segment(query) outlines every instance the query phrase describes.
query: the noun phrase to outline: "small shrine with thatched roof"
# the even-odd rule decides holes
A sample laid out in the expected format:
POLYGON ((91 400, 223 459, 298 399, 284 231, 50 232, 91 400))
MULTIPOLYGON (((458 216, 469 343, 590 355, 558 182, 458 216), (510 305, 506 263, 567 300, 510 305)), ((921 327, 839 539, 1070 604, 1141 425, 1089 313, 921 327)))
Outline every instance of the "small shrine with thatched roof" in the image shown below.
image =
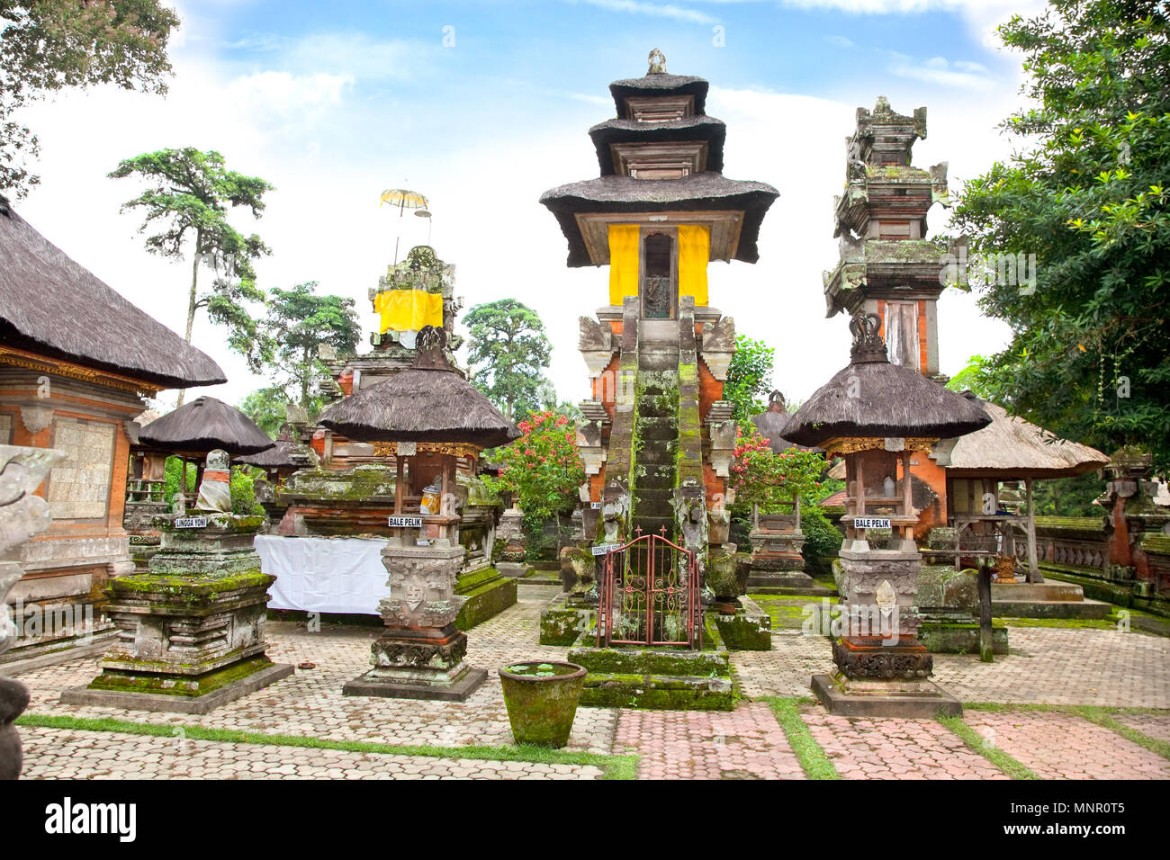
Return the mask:
POLYGON ((380 455, 396 457, 394 507, 388 523, 393 534, 380 555, 389 577, 390 594, 378 604, 386 630, 372 646, 371 670, 344 686, 346 695, 453 700, 464 700, 486 679, 486 671, 466 664, 467 636, 454 625, 464 598, 454 592, 466 552, 459 542, 460 518, 455 487, 457 463, 467 460, 470 468, 484 449, 510 443, 520 432, 450 364, 445 354, 446 338, 443 329, 426 325, 417 336, 417 355, 413 367, 397 372, 391 379, 345 399, 329 408, 320 418, 322 425, 351 439, 373 444, 380 455))
POLYGON ((912 500, 911 452, 926 452, 940 438, 953 438, 981 429, 991 422, 981 405, 948 390, 912 369, 891 364, 878 331, 880 319, 876 314, 857 314, 849 325, 854 337, 850 363, 806 401, 785 428, 787 438, 798 444, 820 446, 830 455, 844 455, 847 469, 846 535, 840 551, 841 628, 832 645, 837 674, 813 676, 813 689, 833 714, 931 716, 941 711, 952 714, 961 713, 961 704, 929 681, 933 659, 917 638, 919 622, 915 607, 921 557, 913 536, 918 517, 912 500))
POLYGON ((21 634, 4 661, 74 659, 81 653, 99 653, 112 631, 101 612, 102 591, 109 578, 134 570, 128 536, 123 524, 133 421, 146 407, 145 399, 165 389, 220 384, 227 380, 217 363, 140 309, 63 252, 25 220, 0 195, 0 417, 0 444, 65 451, 67 457, 52 469, 42 488, 50 510, 51 526, 11 552, 26 573, 7 598, 32 615, 97 619, 95 624, 25 625, 20 618, 21 634))
MULTIPOLYGON (((105 653, 100 674, 87 687, 64 690, 62 702, 145 710, 203 714, 291 675, 294 667, 274 663, 267 657, 264 631, 269 589, 276 577, 264 573, 253 542, 264 518, 232 514, 229 453, 217 448, 208 452, 200 478, 197 498, 191 510, 155 519, 162 535, 159 549, 150 559, 148 573, 117 577, 109 582, 107 611, 119 633, 105 653)), ((155 444, 174 445, 188 456, 199 446, 221 436, 234 436, 247 447, 248 426, 229 418, 226 426, 218 421, 226 415, 213 403, 187 411, 179 419, 209 418, 208 424, 172 422, 152 438, 155 444)))

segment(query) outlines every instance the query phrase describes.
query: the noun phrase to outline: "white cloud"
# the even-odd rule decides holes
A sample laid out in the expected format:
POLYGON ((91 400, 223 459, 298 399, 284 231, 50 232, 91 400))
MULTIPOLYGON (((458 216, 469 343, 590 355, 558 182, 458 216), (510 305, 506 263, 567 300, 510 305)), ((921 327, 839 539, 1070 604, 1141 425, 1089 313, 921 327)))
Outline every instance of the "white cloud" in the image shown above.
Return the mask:
POLYGON ((688 23, 709 24, 717 23, 718 19, 701 12, 672 4, 663 4, 644 2, 637 0, 579 0, 585 4, 611 11, 667 18, 688 23))
POLYGON ((830 44, 840 48, 849 49, 855 47, 855 43, 846 37, 838 35, 830 35, 825 36, 825 40, 830 44))
POLYGON ((230 99, 244 110, 258 110, 287 117, 295 113, 300 121, 316 109, 340 103, 344 89, 353 86, 354 78, 350 75, 336 75, 321 73, 303 76, 294 75, 288 72, 266 71, 237 78, 229 84, 226 91, 230 99))
MULTIPOLYGON (((428 195, 434 215, 432 241, 441 257, 457 266, 457 292, 468 306, 512 295, 538 311, 555 346, 551 374, 562 399, 587 397, 587 373, 576 349, 578 317, 607 302, 607 269, 566 269, 566 244, 554 218, 536 201, 546 188, 598 175, 596 159, 585 130, 614 111, 604 88, 547 101, 507 123, 473 125, 466 118, 469 103, 449 105, 454 131, 445 139, 401 129, 404 112, 427 96, 426 82, 393 87, 405 110, 359 104, 351 94, 369 75, 409 77, 428 62, 427 46, 379 42, 367 38, 315 37, 272 53, 270 61, 248 69, 200 53, 209 43, 203 30, 175 55, 176 76, 166 100, 104 88, 38 106, 29 123, 42 135, 44 184, 18 208, 39 230, 140 307, 178 332, 184 326, 187 267, 145 254, 134 214, 118 215, 119 205, 136 194, 131 182, 104 178, 119 160, 156 148, 188 145, 221 150, 232 169, 266 178, 277 187, 260 222, 240 216, 237 227, 260 234, 275 252, 257 267, 264 288, 319 280, 322 292, 352 297, 367 331, 375 322, 366 293, 393 259, 396 233, 401 233, 402 251, 427 239, 427 223, 377 207, 381 188, 405 184, 428 195)), ((845 173, 843 138, 853 131, 855 105, 871 106, 878 92, 865 80, 838 101, 765 91, 712 88, 707 109, 728 123, 727 175, 775 184, 782 195, 763 223, 759 263, 711 266, 711 303, 736 319, 741 331, 777 347, 776 385, 792 399, 805 399, 847 360, 849 337, 844 319, 825 320, 821 272, 836 265, 838 250, 833 234, 833 195, 840 193, 845 173)), ((917 145, 916 164, 950 160, 952 176, 977 176, 1008 146, 993 130, 1017 101, 1006 82, 946 103, 921 98, 922 85, 909 78, 886 93, 900 113, 928 100, 931 138, 917 145)), ((971 353, 993 353, 1007 340, 1002 326, 979 317, 969 296, 946 294, 940 314, 942 370, 955 374, 971 353)), ((223 332, 198 319, 194 341, 223 365, 231 382, 206 392, 233 403, 264 383, 224 346, 223 332)), ((973 75, 979 71, 951 62, 945 72, 973 75)), ((434 108, 412 108, 433 128, 434 108)), ((941 211, 931 216, 932 233, 945 226, 941 211)))
POLYGON ((917 63, 906 55, 892 52, 892 61, 889 67, 889 72, 896 76, 941 86, 968 89, 988 89, 993 85, 993 81, 987 69, 979 63, 965 61, 951 62, 940 55, 917 63))

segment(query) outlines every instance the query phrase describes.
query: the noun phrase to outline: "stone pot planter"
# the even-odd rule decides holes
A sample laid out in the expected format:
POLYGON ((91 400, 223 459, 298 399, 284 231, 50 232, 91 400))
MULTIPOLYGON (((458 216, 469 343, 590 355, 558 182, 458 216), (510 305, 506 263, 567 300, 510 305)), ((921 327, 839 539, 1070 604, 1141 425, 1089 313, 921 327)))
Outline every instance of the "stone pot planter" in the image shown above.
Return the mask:
POLYGON ((568 741, 587 671, 584 667, 568 662, 540 662, 535 661, 509 664, 500 668, 499 675, 515 742, 558 748, 564 746, 568 741))

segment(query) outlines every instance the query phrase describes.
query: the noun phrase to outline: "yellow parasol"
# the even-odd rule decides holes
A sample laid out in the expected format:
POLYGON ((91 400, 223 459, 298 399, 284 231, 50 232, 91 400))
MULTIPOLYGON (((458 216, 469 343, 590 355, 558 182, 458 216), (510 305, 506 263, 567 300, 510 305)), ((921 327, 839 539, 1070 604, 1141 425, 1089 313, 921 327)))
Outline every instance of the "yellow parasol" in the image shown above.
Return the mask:
MULTIPOLYGON (((399 208, 401 219, 406 209, 416 210, 414 215, 429 219, 428 200, 423 194, 406 189, 395 188, 383 190, 380 199, 380 205, 389 205, 399 208)), ((396 230, 395 265, 397 261, 399 250, 400 236, 396 230)), ((428 220, 428 242, 430 232, 428 220)))

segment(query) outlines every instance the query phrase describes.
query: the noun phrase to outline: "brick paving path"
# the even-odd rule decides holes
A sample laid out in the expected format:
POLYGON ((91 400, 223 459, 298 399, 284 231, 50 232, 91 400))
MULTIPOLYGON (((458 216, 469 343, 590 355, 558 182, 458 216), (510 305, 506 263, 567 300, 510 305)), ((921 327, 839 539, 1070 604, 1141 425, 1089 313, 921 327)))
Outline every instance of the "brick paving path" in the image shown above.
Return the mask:
POLYGON ((1115 714, 1114 718, 1127 726, 1155 739, 1170 743, 1170 714, 1115 714))
POLYGON ((26 759, 24 778, 85 780, 102 779, 330 779, 360 780, 393 779, 587 780, 601 778, 601 769, 591 766, 490 761, 357 753, 332 750, 214 742, 197 740, 35 728, 21 729, 26 759))
MULTIPOLYGON (((558 589, 528 587, 515 606, 469 633, 469 663, 490 670, 486 684, 463 704, 343 696, 341 685, 368 669, 369 642, 379 634, 374 628, 328 627, 316 634, 288 622, 270 625, 271 657, 280 663, 314 662, 316 666, 205 716, 160 714, 111 708, 64 706, 57 701, 62 688, 87 684, 98 672, 96 659, 83 659, 21 675, 33 694, 28 713, 102 717, 169 725, 187 724, 273 734, 406 745, 507 745, 512 741, 495 669, 523 659, 565 659, 566 649, 536 645, 540 608, 558 589)), ((387 755, 54 729, 25 728, 26 776, 70 778, 492 778, 598 778, 598 768, 387 755)), ((985 665, 972 656, 935 655, 936 680, 965 701, 1073 704, 1170 708, 1170 640, 1140 634, 1088 629, 1012 628, 1013 655, 985 665)), ((639 711, 581 708, 568 749, 641 755, 639 777, 685 779, 804 778, 799 763, 766 703, 745 702, 733 713, 639 711)), ((812 705, 801 712, 813 736, 845 778, 1005 778, 1001 772, 942 725, 930 720, 858 720, 831 716, 812 705)), ((1007 713, 967 711, 967 723, 1041 776, 1053 778, 1170 778, 1170 762, 1110 731, 1069 714, 1020 711, 1007 713)), ((807 696, 810 674, 832 670, 828 639, 786 631, 774 635, 772 652, 734 652, 732 662, 744 696, 807 696)), ((1170 741, 1170 713, 1116 715, 1120 721, 1153 737, 1170 741)))
POLYGON ((638 777, 652 779, 805 779, 804 774, 769 706, 764 703, 741 704, 735 712, 623 711, 618 726, 614 752, 636 752, 642 755, 638 777))
MULTIPOLYGON (((1091 629, 1017 628, 1010 628, 1011 656, 997 657, 994 663, 982 663, 975 655, 934 655, 934 681, 964 702, 1089 705, 1170 709, 1170 639, 1136 632, 1091 629)), ((810 675, 833 670, 829 639, 787 631, 773 635, 773 649, 768 652, 735 652, 731 658, 745 696, 808 696, 810 675)))
POLYGON ((985 740, 1015 758, 1043 779, 1170 779, 1170 762, 1110 730, 1070 714, 1020 711, 1010 712, 982 712, 968 710, 964 721, 984 736, 985 740))
POLYGON ((802 708, 802 717, 813 737, 829 757, 843 779, 1007 779, 1006 775, 982 756, 970 750, 958 736, 934 720, 890 719, 866 719, 831 716, 819 707, 802 708))

